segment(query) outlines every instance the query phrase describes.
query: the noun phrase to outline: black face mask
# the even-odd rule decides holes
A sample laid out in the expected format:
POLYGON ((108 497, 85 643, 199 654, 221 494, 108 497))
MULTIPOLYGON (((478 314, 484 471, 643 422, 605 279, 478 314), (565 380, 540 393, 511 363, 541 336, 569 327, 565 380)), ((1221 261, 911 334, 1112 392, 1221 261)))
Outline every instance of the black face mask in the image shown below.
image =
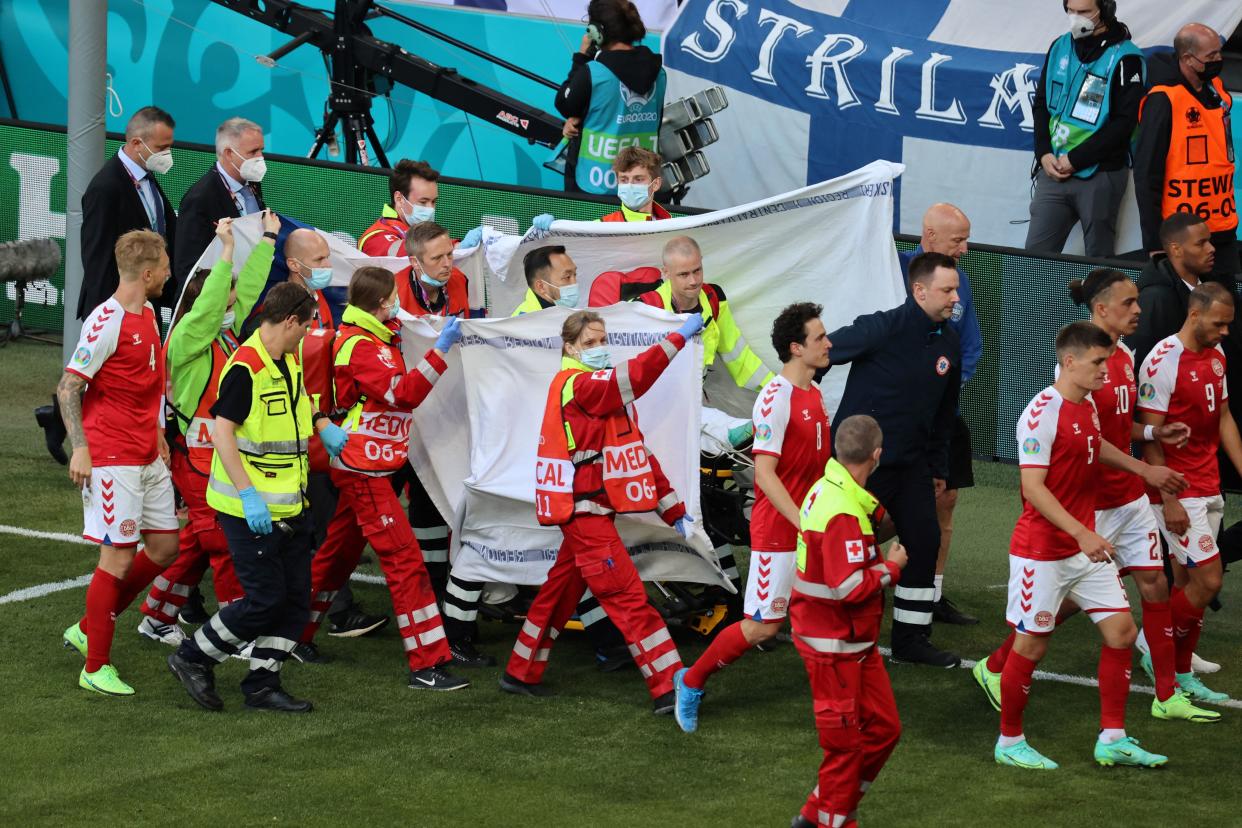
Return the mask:
POLYGON ((1223 66, 1223 59, 1219 59, 1214 61, 1201 61, 1204 68, 1196 73, 1203 83, 1207 83, 1220 76, 1223 66))

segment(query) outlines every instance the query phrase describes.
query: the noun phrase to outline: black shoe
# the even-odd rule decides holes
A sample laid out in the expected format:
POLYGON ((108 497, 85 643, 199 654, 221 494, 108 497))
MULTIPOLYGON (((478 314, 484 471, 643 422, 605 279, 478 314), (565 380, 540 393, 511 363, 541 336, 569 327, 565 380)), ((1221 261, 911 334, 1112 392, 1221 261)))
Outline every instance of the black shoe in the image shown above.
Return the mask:
POLYGON ((499 686, 502 691, 514 694, 541 698, 553 695, 552 691, 541 684, 524 682, 513 677, 505 671, 499 681, 499 686))
POLYGON ((62 446, 67 434, 55 396, 53 396, 53 405, 37 407, 34 411, 37 424, 44 430, 46 447, 49 453, 60 465, 68 465, 68 457, 62 446))
POLYGON ((655 716, 668 715, 672 714, 676 705, 676 695, 675 691, 670 691, 653 700, 652 711, 655 716))
POLYGON ((281 688, 265 688, 245 696, 245 705, 248 709, 292 713, 310 713, 313 709, 313 705, 310 701, 296 698, 291 696, 281 688))
POLYGON ((955 668, 960 664, 961 660, 959 656, 953 653, 939 649, 932 644, 925 633, 921 632, 907 635, 900 641, 893 641, 891 660, 897 663, 923 664, 930 666, 945 668, 955 668))
POLYGON ((206 623, 210 617, 205 608, 204 601, 201 591, 196 587, 191 592, 186 603, 178 613, 180 620, 191 625, 201 625, 206 623))
POLYGON ((471 638, 463 638, 454 642, 450 642, 449 646, 453 665, 458 667, 469 668, 494 667, 497 663, 494 657, 481 653, 475 648, 471 638))
POLYGON ((331 624, 328 634, 335 637, 351 638, 369 635, 383 629, 390 620, 386 615, 368 615, 359 604, 354 603, 345 610, 330 617, 331 624))
POLYGON ((979 619, 961 611, 948 597, 942 595, 941 599, 933 603, 932 612, 934 622, 955 625, 974 625, 979 623, 979 619))
POLYGON ((177 651, 166 658, 170 671, 181 684, 191 698, 202 707, 211 711, 221 711, 225 706, 215 690, 213 667, 184 659, 177 651))
POLYGON ((468 688, 471 684, 467 680, 451 675, 442 665, 409 672, 408 686, 413 689, 447 692, 468 688))
POLYGON ((612 673, 633 665, 634 661, 625 644, 618 647, 598 648, 595 653, 597 670, 604 673, 612 673))
POLYGON ((301 663, 320 664, 329 662, 331 659, 320 652, 314 643, 298 643, 291 652, 292 657, 301 663))
POLYGON ((790 828, 816 828, 816 824, 808 820, 800 814, 797 814, 790 823, 790 828))

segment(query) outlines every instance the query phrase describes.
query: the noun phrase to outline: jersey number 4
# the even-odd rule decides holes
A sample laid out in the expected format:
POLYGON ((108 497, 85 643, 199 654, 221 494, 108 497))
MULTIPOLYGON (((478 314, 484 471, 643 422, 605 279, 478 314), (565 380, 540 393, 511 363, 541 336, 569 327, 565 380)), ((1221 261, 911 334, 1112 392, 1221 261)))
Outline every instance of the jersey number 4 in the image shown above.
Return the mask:
POLYGON ((149 364, 150 370, 155 371, 157 366, 156 363, 156 358, 154 344, 152 344, 150 349, 149 364))

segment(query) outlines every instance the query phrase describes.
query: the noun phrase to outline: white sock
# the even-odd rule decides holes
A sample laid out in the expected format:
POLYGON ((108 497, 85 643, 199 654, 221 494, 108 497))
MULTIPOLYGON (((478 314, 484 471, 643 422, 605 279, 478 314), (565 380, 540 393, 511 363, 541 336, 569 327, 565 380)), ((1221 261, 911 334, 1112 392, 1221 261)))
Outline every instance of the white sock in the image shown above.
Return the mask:
POLYGON ((1007 748, 1020 743, 1025 740, 1024 734, 1014 737, 1009 737, 1002 735, 998 739, 998 746, 1002 748, 1007 748))
POLYGON ((1135 644, 1136 649, 1143 654, 1150 654, 1150 649, 1145 637, 1145 634, 1141 626, 1140 626, 1137 638, 1135 644))
POLYGON ((1099 742, 1106 744, 1111 744, 1125 738, 1126 734, 1125 730, 1121 728, 1105 728, 1100 731, 1099 742))
POLYGON ((936 574, 934 577, 934 602, 939 602, 942 597, 942 587, 944 578, 943 574, 936 574))

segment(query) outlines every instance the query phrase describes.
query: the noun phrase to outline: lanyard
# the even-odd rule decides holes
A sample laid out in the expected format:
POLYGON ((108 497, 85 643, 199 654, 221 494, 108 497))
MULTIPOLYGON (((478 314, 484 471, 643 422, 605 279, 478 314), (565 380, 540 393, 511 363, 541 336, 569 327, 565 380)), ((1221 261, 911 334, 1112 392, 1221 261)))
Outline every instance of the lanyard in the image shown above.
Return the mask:
POLYGON ((158 213, 151 201, 154 196, 153 190, 148 183, 148 188, 142 187, 147 178, 139 179, 135 178, 126 164, 121 165, 134 186, 144 210, 147 214, 150 226, 158 232, 158 213))

